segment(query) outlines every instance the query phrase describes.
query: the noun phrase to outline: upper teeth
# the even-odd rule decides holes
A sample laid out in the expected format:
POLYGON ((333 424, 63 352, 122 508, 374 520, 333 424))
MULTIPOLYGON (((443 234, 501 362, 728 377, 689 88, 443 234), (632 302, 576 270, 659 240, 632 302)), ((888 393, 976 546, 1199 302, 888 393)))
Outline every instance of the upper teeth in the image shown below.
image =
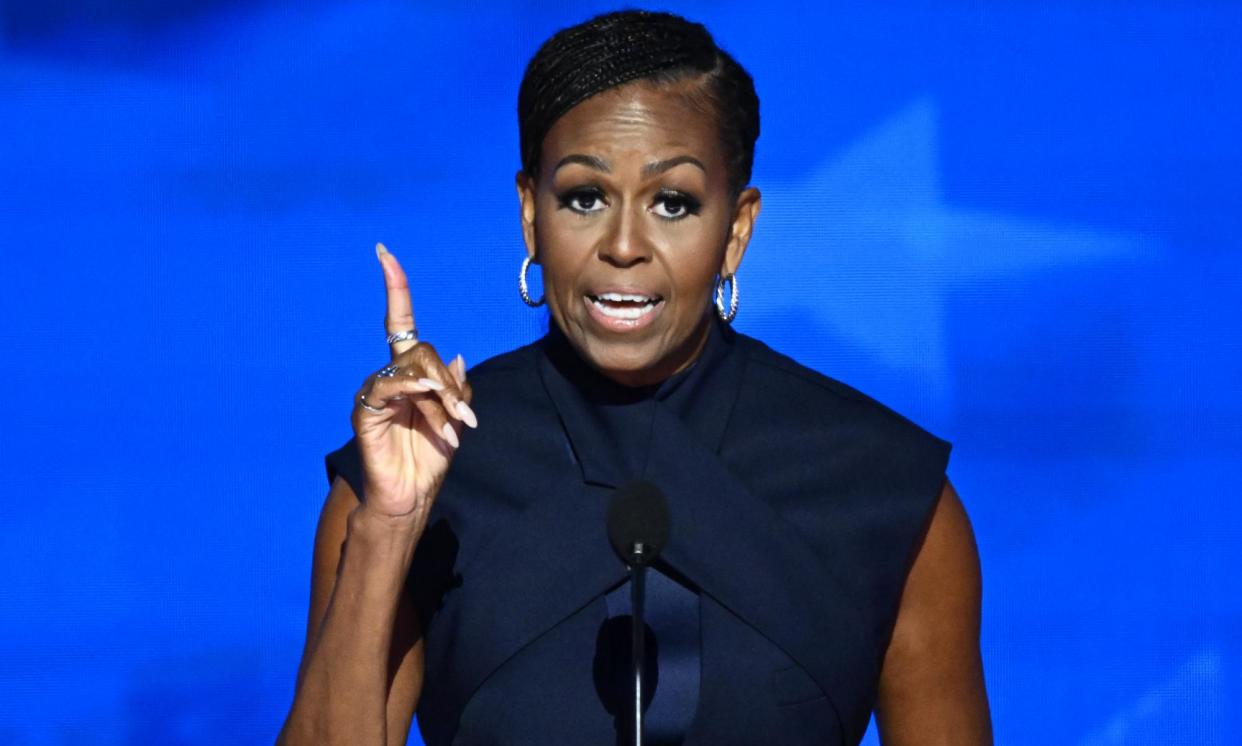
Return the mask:
POLYGON ((655 298, 639 295, 616 293, 607 293, 599 296, 590 297, 590 301, 598 311, 608 318, 634 322, 650 313, 656 307, 658 302, 655 298), (638 302, 643 305, 616 305, 620 301, 629 301, 638 302), (611 302, 615 304, 611 306, 606 302, 611 302))
POLYGON ((649 302, 653 299, 649 296, 610 292, 595 296, 600 300, 619 302, 623 301, 642 302, 649 302))

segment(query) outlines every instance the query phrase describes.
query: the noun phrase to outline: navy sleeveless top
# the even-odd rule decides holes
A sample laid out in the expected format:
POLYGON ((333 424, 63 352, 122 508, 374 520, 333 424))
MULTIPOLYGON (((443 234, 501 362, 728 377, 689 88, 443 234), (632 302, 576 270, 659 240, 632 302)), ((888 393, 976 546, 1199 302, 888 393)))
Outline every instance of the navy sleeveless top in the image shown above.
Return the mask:
MULTIPOLYGON (((652 480, 669 496, 671 535, 649 589, 649 624, 657 644, 647 659, 659 678, 647 712, 649 742, 697 744, 857 744, 868 725, 879 674, 905 578, 942 486, 950 446, 872 400, 713 320, 707 345, 695 364, 657 387, 635 390, 614 385, 589 368, 555 329, 541 340, 484 362, 469 372, 480 429, 466 432, 413 559, 407 583, 424 626, 425 672, 417 724, 427 744, 614 743, 618 740, 616 686, 628 663, 627 574, 607 541, 604 512, 610 492, 633 475, 652 480)), ((352 441, 327 457, 328 477, 342 476, 365 501, 358 454, 352 441)))

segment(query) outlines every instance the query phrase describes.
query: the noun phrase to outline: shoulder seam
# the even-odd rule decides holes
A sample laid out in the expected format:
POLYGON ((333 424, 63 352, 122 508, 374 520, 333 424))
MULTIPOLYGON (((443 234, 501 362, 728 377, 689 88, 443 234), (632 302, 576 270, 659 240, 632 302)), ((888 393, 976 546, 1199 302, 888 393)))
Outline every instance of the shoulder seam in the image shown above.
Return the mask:
POLYGON ((748 360, 764 367, 801 380, 841 400, 855 402, 895 420, 905 426, 912 427, 934 438, 941 439, 909 418, 876 399, 839 380, 804 365, 755 338, 748 338, 748 360))

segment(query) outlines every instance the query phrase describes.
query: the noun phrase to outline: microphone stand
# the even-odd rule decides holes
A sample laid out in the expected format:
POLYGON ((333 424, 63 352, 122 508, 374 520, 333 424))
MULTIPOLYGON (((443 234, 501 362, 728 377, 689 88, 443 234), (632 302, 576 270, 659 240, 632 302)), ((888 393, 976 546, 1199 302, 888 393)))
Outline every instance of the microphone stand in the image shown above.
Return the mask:
POLYGON ((644 554, 644 545, 640 542, 634 542, 632 549, 631 574, 632 668, 634 691, 633 730, 633 746, 643 746, 643 675, 645 624, 643 616, 643 607, 646 565, 644 554))
MULTIPOLYGON (((632 745, 641 746, 643 742, 643 671, 645 642, 644 601, 646 567, 657 559, 668 537, 670 520, 667 499, 657 486, 649 482, 639 480, 630 482, 618 488, 610 499, 607 511, 608 538, 617 556, 630 569, 631 589, 631 662, 634 698, 633 702, 632 745)), ((621 725, 622 719, 618 716, 618 730, 622 730, 621 725)))

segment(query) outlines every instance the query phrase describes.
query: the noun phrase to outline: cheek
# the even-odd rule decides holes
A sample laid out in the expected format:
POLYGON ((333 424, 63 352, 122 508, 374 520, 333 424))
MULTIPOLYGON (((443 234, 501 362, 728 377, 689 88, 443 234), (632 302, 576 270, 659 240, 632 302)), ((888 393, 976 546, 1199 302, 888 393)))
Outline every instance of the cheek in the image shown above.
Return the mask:
POLYGON ((550 299, 554 302, 567 302, 566 293, 571 294, 585 262, 590 258, 592 244, 590 237, 584 234, 581 226, 567 225, 561 214, 555 212, 552 216, 537 215, 536 226, 536 246, 541 268, 544 286, 550 299))
POLYGON ((700 261, 691 266, 684 265, 677 268, 674 278, 674 282, 678 295, 682 301, 682 312, 688 315, 695 315, 704 303, 708 302, 711 298, 713 293, 718 262, 709 263, 700 261))
POLYGON ((666 250, 666 270, 678 294, 697 308, 700 301, 710 298, 714 292, 715 279, 724 260, 729 229, 721 230, 719 224, 710 224, 705 221, 695 231, 672 237, 666 250))

